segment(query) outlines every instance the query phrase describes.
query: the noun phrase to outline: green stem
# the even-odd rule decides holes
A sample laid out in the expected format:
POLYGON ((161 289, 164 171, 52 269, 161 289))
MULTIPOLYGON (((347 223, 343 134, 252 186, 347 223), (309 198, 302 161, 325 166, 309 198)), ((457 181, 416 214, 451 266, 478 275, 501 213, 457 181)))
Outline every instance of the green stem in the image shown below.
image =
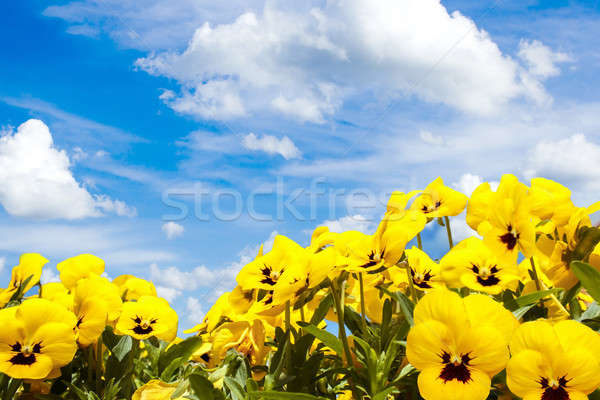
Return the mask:
POLYGON ((535 282, 536 290, 538 291, 542 290, 542 285, 539 278, 533 257, 530 257, 530 262, 532 269, 532 274, 535 282))
POLYGON ((291 307, 289 299, 286 303, 285 312, 285 324, 286 330, 291 332, 291 307))
POLYGON ((92 345, 89 345, 87 349, 88 360, 87 377, 89 383, 93 382, 93 371, 94 373, 93 366, 95 365, 94 360, 94 349, 92 345))
POLYGON ((451 230, 450 226, 450 222, 448 216, 445 216, 444 219, 447 233, 449 245, 450 249, 451 249, 454 247, 453 242, 451 230))
POLYGON ((101 384, 102 380, 101 378, 103 374, 103 351, 102 336, 99 336, 97 341, 96 348, 96 391, 99 395, 103 393, 103 388, 101 391, 101 384))
POLYGON ((363 327, 363 331, 366 335, 367 331, 367 326, 365 308, 365 301, 364 290, 363 275, 361 271, 359 274, 360 301, 361 303, 361 314, 363 327))
POLYGON ((304 306, 303 306, 301 307, 300 308, 300 314, 301 320, 302 322, 306 322, 305 314, 304 310, 304 306))
POLYGON ((338 295, 338 293, 333 282, 331 282, 330 287, 332 292, 332 296, 334 300, 334 304, 336 308, 336 312, 338 321, 338 336, 343 345, 345 356, 345 360, 346 366, 350 367, 352 358, 345 330, 343 305, 342 306, 340 297, 344 295, 343 290, 343 286, 342 289, 341 294, 338 295))
POLYGON ((414 303, 416 304, 418 299, 416 289, 413 282, 411 271, 411 269, 409 265, 406 261, 404 261, 400 264, 403 264, 407 274, 407 278, 409 286, 410 293, 414 303))
POLYGON ((421 251, 423 248, 422 239, 420 233, 417 233, 417 241, 418 247, 421 251))

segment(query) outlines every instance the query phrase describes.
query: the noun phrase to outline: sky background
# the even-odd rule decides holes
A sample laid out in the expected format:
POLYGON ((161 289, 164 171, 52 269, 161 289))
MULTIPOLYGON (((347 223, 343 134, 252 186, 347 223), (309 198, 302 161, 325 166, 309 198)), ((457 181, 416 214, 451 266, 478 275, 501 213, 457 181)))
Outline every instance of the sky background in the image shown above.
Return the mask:
MULTIPOLYGON (((217 296, 232 287, 236 272, 279 232, 306 246, 314 227, 325 224, 333 230, 374 231, 390 191, 419 189, 440 175, 449 185, 469 194, 481 181, 498 181, 502 173, 513 173, 526 182, 534 175, 554 179, 570 187, 578 206, 597 200, 600 189, 600 102, 599 1, 527 1, 341 0, 294 2, 273 1, 131 0, 21 1, 1 3, 0 17, 0 274, 6 283, 20 253, 40 252, 52 261, 42 279, 56 280, 55 263, 86 251, 104 258, 110 278, 128 272, 151 280, 180 313, 182 328, 197 323, 217 296)), ((432 225, 425 234, 425 248, 439 257, 446 250, 445 233, 432 225)), ((453 227, 458 238, 471 234, 458 217, 453 227)))

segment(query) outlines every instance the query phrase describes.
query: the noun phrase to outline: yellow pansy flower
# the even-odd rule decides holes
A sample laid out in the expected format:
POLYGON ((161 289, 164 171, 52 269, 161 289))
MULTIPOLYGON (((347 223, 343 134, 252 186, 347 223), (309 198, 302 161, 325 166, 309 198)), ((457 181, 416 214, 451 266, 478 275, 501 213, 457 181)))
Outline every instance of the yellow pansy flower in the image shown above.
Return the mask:
POLYGON ((552 220, 554 226, 561 226, 566 223, 574 208, 575 208, 571 200, 571 191, 567 188, 554 181, 543 178, 532 178, 528 194, 527 201, 530 208, 530 212, 541 220, 552 220))
POLYGON ((525 400, 580 400, 587 399, 587 395, 600 386, 600 336, 589 328, 573 320, 561 321, 553 325, 543 319, 522 324, 516 331, 510 343, 510 348, 512 356, 507 367, 507 384, 512 392, 525 400))
POLYGON ((78 341, 81 347, 86 347, 91 344, 95 343, 109 321, 111 322, 116 320, 121 312, 122 304, 118 288, 105 278, 97 276, 89 276, 91 277, 79 280, 74 290, 74 312, 78 319, 77 323, 78 341))
POLYGON ((123 299, 127 301, 132 300, 136 300, 143 296, 156 296, 157 294, 155 286, 152 282, 130 275, 121 275, 113 279, 113 284, 120 288, 120 294, 123 299))
POLYGON ((421 190, 416 190, 406 193, 398 191, 393 191, 387 204, 387 213, 405 213, 406 209, 409 202, 413 197, 422 192, 421 190))
POLYGON ((527 203, 527 196, 528 190, 526 186, 518 181, 514 175, 507 174, 502 176, 500 184, 491 204, 487 220, 478 225, 478 232, 482 235, 487 246, 500 257, 511 263, 516 263, 519 251, 526 257, 531 257, 535 248, 535 228, 527 203))
POLYGON ((171 396, 175 391, 177 387, 176 383, 171 384, 163 382, 159 380, 154 379, 140 387, 133 393, 132 400, 175 400, 184 399, 183 395, 174 399, 171 396))
POLYGON ((74 315, 63 307, 44 299, 34 298, 26 300, 19 306, 0 310, 0 323, 2 327, 0 331, 0 372, 18 379, 39 379, 46 378, 52 371, 69 363, 72 359, 77 349, 74 330, 76 320, 74 315))
POLYGON ((409 362, 420 371, 418 385, 421 396, 428 400, 446 399, 483 400, 487 397, 491 386, 491 378, 503 369, 508 361, 509 355, 507 343, 510 335, 518 323, 509 311, 485 295, 472 295, 462 299, 455 293, 442 288, 430 292, 421 299, 414 310, 415 325, 410 330, 407 340, 407 357, 409 362))
POLYGON ((499 294, 503 289, 519 280, 518 271, 515 264, 501 260, 487 247, 483 241, 475 237, 471 237, 462 241, 447 253, 440 261, 442 278, 449 285, 456 288, 465 287, 474 290, 491 294, 499 294))
POLYGON ((413 283, 418 289, 423 290, 431 289, 435 287, 443 286, 440 273, 440 265, 434 261, 423 251, 418 248, 413 246, 414 247, 405 251, 407 261, 413 283))
POLYGON ((105 264, 103 260, 91 254, 83 254, 69 258, 57 264, 57 268, 60 273, 60 281, 70 290, 75 287, 78 280, 94 275, 100 275, 104 272, 105 264))
POLYGON ((118 334, 131 336, 136 339, 142 340, 154 337, 170 342, 176 337, 178 322, 178 316, 165 299, 151 296, 142 296, 135 302, 124 302, 122 311, 116 325, 116 331, 118 334))
POLYGON ((50 282, 42 285, 41 293, 41 297, 48 300, 59 304, 71 311, 73 310, 73 294, 60 282, 50 282))
POLYGON ((23 288, 22 293, 25 293, 39 282, 41 275, 43 266, 49 261, 38 253, 27 253, 20 256, 19 265, 12 268, 11 280, 7 289, 0 289, 0 307, 3 307, 13 296, 18 290, 21 285, 29 278, 27 285, 23 288))
POLYGON ((297 297, 305 291, 318 285, 325 279, 333 268, 335 268, 337 259, 337 253, 333 247, 328 247, 318 252, 313 254, 307 252, 302 256, 299 257, 298 261, 286 269, 277 283, 274 288, 273 297, 274 304, 279 304, 297 297))
POLYGON ((251 322, 247 321, 229 322, 223 324, 214 332, 212 340, 212 353, 216 359, 222 360, 229 349, 233 348, 240 353, 247 357, 252 365, 262 365, 269 350, 265 345, 266 336, 265 329, 261 320, 257 319, 251 322))
POLYGON ((184 331, 184 333, 199 333, 212 332, 221 322, 224 319, 231 313, 231 308, 229 298, 231 292, 226 292, 220 296, 205 315, 203 321, 192 328, 184 331))
POLYGON ((426 218, 423 213, 409 212, 405 214, 395 214, 387 213, 380 223, 374 235, 366 235, 356 231, 351 235, 341 236, 335 241, 335 246, 339 253, 347 258, 347 264, 343 268, 351 272, 366 272, 375 271, 381 268, 389 268, 397 264, 400 260, 407 243, 423 230, 426 224, 426 218))
POLYGON ((438 218, 448 216, 455 216, 461 213, 467 204, 467 196, 459 192, 444 185, 443 178, 439 177, 429 184, 415 200, 411 206, 411 209, 424 213, 429 218, 438 218))
POLYGON ((8 288, 13 288, 17 289, 25 280, 30 277, 30 279, 26 287, 24 288, 23 293, 25 293, 39 282, 42 272, 43 266, 49 262, 46 258, 36 253, 22 254, 19 260, 19 264, 13 268, 12 273, 11 281, 8 288))
POLYGON ((476 187, 468 201, 467 207, 466 222, 473 230, 478 231, 479 225, 488 218, 492 202, 496 193, 492 191, 490 184, 485 182, 476 187))
POLYGON ((281 235, 277 235, 274 240, 273 247, 271 251, 266 254, 257 256, 255 259, 243 267, 236 279, 238 284, 245 290, 252 289, 257 289, 272 290, 283 273, 285 269, 301 264, 307 260, 305 249, 290 239, 281 235))

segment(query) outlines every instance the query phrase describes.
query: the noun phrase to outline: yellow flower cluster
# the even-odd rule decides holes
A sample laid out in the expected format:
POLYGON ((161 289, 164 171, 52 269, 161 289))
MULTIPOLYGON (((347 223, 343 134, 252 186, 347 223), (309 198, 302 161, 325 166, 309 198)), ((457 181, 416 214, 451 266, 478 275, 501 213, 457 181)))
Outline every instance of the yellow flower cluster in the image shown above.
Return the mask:
MULTIPOLYGON (((512 175, 504 175, 495 191, 488 182, 476 188, 470 198, 448 187, 438 178, 421 191, 392 193, 385 215, 373 235, 353 231, 334 233, 323 227, 315 229, 309 247, 303 247, 283 236, 276 236, 271 252, 263 253, 262 249, 253 261, 244 266, 237 277, 237 288, 218 299, 201 324, 190 330, 202 336, 204 343, 195 359, 209 366, 217 366, 229 348, 248 356, 253 366, 264 363, 269 351, 264 345, 265 338, 273 337, 275 328, 304 326, 329 292, 342 306, 348 306, 361 313, 366 324, 381 324, 384 303, 391 292, 402 292, 416 303, 413 326, 407 338, 406 361, 420 371, 418 385, 421 396, 427 400, 448 399, 486 399, 493 386, 492 379, 508 366, 506 382, 513 393, 527 400, 580 399, 600 386, 598 334, 572 317, 584 310, 593 300, 579 285, 579 281, 570 265, 571 261, 586 261, 600 270, 600 237, 586 240, 586 230, 593 227, 589 216, 600 209, 600 202, 586 208, 575 207, 568 188, 547 179, 535 178, 528 187, 512 175), (422 248, 421 233, 427 224, 436 220, 447 229, 450 249, 440 260, 433 260, 422 248), (460 215, 466 209, 466 223, 474 230, 473 235, 453 245, 449 217, 460 215), (532 301, 513 314, 505 306, 519 296, 532 301), (532 317, 536 307, 544 309, 546 314, 532 317), (406 247, 416 237, 418 246, 406 247), (519 325, 524 316, 530 321, 519 325), (573 299, 567 298, 570 288, 573 299)), ((328 311, 327 319, 339 323, 343 308, 328 311)), ((339 338, 353 344, 352 337, 345 339, 342 325, 339 338)), ((346 390, 342 398, 350 398, 353 392, 346 390)))
POLYGON ((0 312, 0 372, 17 379, 49 379, 60 376, 60 368, 71 362, 78 348, 86 348, 96 342, 107 326, 113 327, 116 333, 139 339, 155 337, 168 341, 175 339, 178 327, 178 316, 164 299, 156 297, 156 291, 152 283, 127 275, 118 277, 111 282, 103 276, 105 266, 103 260, 90 254, 83 254, 60 262, 56 267, 60 272, 60 282, 47 283, 43 285, 39 283, 43 266, 49 261, 38 254, 24 254, 12 271, 12 279, 7 289, 0 289, 0 305, 4 307, 0 312), (35 285, 39 285, 39 294, 23 297, 35 285))

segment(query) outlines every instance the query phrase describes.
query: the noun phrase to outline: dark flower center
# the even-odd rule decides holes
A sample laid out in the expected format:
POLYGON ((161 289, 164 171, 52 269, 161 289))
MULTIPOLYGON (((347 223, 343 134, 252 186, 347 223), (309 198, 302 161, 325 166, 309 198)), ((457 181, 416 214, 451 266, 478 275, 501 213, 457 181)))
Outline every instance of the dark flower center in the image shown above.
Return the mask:
POLYGON ((424 204, 421 210, 421 211, 425 213, 430 213, 438 209, 441 205, 441 201, 437 201, 433 207, 432 207, 425 205, 424 204))
POLYGON ((507 230, 508 232, 500 236, 500 241, 506 245, 508 250, 513 250, 515 247, 519 238, 520 234, 513 231, 513 229, 512 225, 508 225, 507 230))
POLYGON ((385 253, 385 249, 384 249, 379 253, 375 253, 373 250, 368 256, 369 261, 361 266, 361 268, 369 268, 377 265, 384 259, 385 253))
POLYGON ((151 333, 153 329, 152 325, 156 323, 157 319, 144 320, 143 321, 141 317, 137 316, 132 320, 136 323, 136 325, 133 329, 133 330, 136 334, 143 335, 151 333))
POLYGON ((500 280, 496 275, 499 271, 496 265, 492 266, 488 271, 483 271, 476 265, 472 263, 472 270, 477 276, 477 282, 483 286, 493 286, 499 284, 500 280))
POLYGON ((570 398, 568 393, 565 389, 568 381, 564 375, 557 382, 555 381, 551 386, 547 378, 541 378, 539 382, 541 386, 544 391, 542 395, 541 400, 569 400, 570 398))
POLYGON ((411 268, 410 270, 412 279, 414 284, 420 288, 425 289, 429 289, 433 287, 429 284, 429 282, 432 277, 431 271, 430 270, 426 270, 424 274, 416 274, 414 270, 411 268))
POLYGON ((456 380, 462 383, 467 383, 472 380, 470 370, 469 372, 468 366, 471 359, 468 354, 461 355, 460 359, 453 357, 447 352, 443 352, 441 357, 442 361, 445 365, 439 377, 445 383, 454 380, 456 380))
POLYGON ((277 281, 283 272, 283 268, 279 271, 274 271, 274 269, 270 266, 266 264, 264 264, 264 266, 261 270, 261 272, 264 277, 261 281, 261 283, 264 283, 273 286, 277 283, 277 281))
POLYGON ((41 353, 41 342, 37 343, 30 347, 28 346, 23 347, 18 341, 16 344, 10 346, 13 352, 18 352, 8 361, 15 365, 33 365, 36 361, 36 354, 41 353))

